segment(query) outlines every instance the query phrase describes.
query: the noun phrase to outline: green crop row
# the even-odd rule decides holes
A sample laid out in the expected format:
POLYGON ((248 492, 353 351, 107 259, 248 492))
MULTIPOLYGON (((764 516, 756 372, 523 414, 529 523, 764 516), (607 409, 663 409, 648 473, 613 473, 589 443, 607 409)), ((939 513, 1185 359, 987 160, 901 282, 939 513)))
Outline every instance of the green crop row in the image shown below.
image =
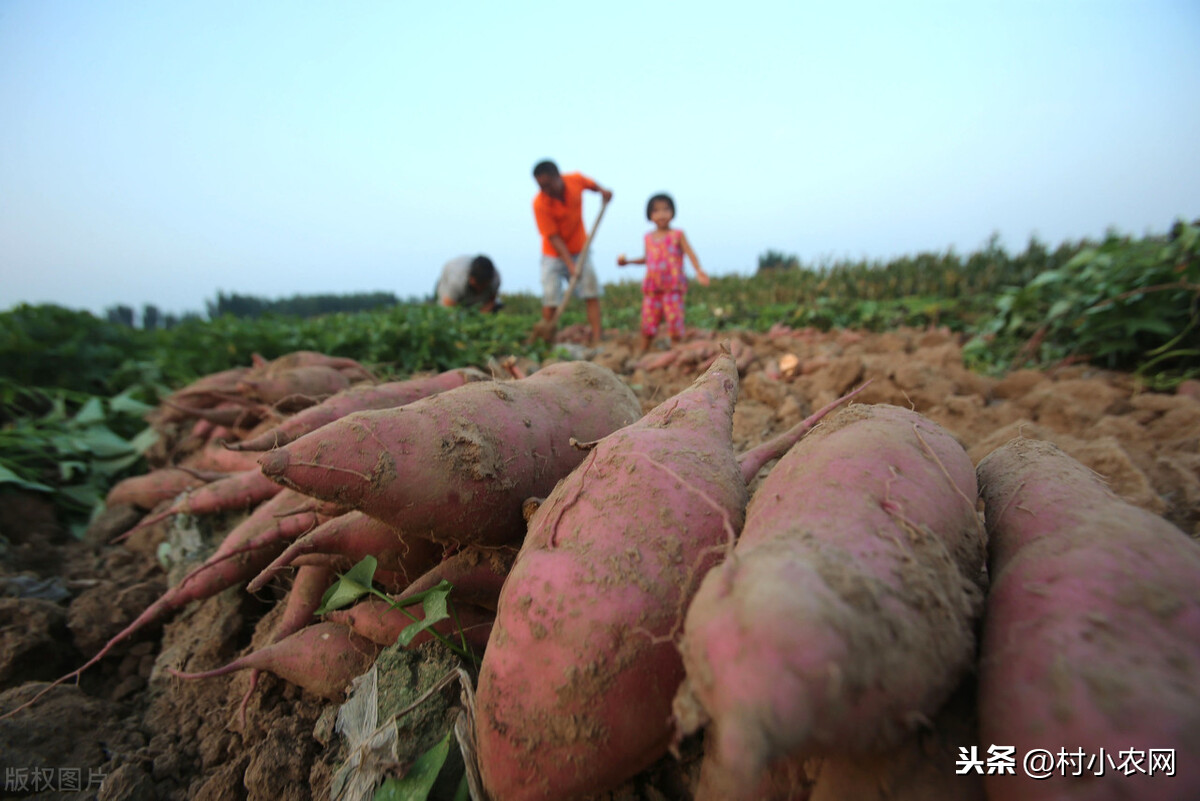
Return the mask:
MULTIPOLYGON (((724 276, 688 291, 686 322, 695 328, 764 331, 776 324, 880 331, 899 326, 944 325, 969 337, 963 353, 975 369, 999 372, 1015 367, 1084 362, 1137 373, 1150 387, 1167 388, 1200 372, 1200 228, 1180 222, 1169 236, 1130 238, 1110 234, 1101 242, 1062 246, 1052 251, 1033 241, 1023 253, 1010 256, 994 243, 964 258, 952 253, 918 255, 885 263, 851 262, 806 266, 796 258, 775 254, 754 277, 724 276)), ((20 306, 0 314, 0 484, 38 491, 61 489, 60 498, 78 526, 78 516, 114 480, 143 466, 137 460, 147 444, 136 410, 200 376, 250 363, 253 353, 269 359, 299 349, 355 358, 387 377, 467 365, 485 366, 490 358, 511 354, 543 358, 549 347, 527 340, 541 309, 538 297, 506 294, 504 310, 495 316, 412 301, 384 309, 301 318, 266 315, 251 319, 224 315, 212 320, 188 319, 167 330, 137 329, 55 306, 20 306)), ((603 305, 606 327, 633 331, 638 329, 642 293, 636 281, 607 285, 603 305)), ((575 303, 560 322, 564 326, 584 321, 582 304, 575 303)))

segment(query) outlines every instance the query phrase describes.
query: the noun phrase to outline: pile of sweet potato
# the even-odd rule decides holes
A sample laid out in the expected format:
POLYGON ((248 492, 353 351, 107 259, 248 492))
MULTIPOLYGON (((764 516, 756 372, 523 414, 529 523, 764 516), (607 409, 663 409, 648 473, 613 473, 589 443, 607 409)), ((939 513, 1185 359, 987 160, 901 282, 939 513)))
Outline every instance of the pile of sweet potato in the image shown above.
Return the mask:
POLYGON ((951 434, 919 414, 894 406, 832 403, 783 435, 745 454, 734 453, 731 434, 740 354, 718 353, 692 385, 643 416, 635 395, 612 372, 587 362, 557 363, 518 380, 493 380, 471 369, 380 385, 359 365, 312 354, 200 381, 164 402, 158 423, 191 426, 182 461, 115 488, 109 500, 158 509, 144 520, 252 509, 212 554, 84 666, 92 664, 130 634, 191 602, 236 585, 290 584, 271 644, 223 666, 178 664, 180 677, 216 676, 236 669, 267 670, 322 697, 337 699, 412 620, 378 595, 318 618, 313 614, 338 574, 370 555, 377 585, 398 602, 449 580, 458 614, 436 626, 482 654, 470 730, 480 793, 494 800, 585 798, 614 789, 684 745, 704 753, 685 795, 698 799, 1189 798, 1200 796, 1200 774, 1181 759, 1177 776, 1061 775, 1037 782, 1022 776, 1021 756, 1033 749, 1116 753, 1133 748, 1174 749, 1180 759, 1200 744, 1200 546, 1163 520, 1123 502, 1073 460, 1047 443, 1016 439, 975 466, 951 434), (971 747, 987 758, 989 745, 1014 747, 1016 775, 955 773, 971 747), (752 480, 777 459, 751 496, 752 480))

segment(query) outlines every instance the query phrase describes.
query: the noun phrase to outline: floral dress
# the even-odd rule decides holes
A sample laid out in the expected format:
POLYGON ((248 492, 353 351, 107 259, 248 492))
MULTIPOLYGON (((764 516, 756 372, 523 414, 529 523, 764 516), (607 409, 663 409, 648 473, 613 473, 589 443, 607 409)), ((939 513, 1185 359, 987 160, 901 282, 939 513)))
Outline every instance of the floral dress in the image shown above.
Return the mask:
POLYGON ((645 235, 646 271, 642 286, 643 296, 641 329, 644 336, 655 337, 660 323, 665 321, 668 333, 673 338, 682 338, 684 331, 683 298, 687 288, 687 281, 683 266, 682 231, 672 229, 661 235, 656 231, 645 235))

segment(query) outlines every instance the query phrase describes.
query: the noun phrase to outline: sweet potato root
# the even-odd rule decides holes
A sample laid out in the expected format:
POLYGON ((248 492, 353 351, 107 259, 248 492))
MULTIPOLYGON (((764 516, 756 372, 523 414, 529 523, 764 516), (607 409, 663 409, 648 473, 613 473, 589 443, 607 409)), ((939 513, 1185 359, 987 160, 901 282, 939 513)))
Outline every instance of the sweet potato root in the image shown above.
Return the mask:
POLYGON ((489 547, 472 546, 464 549, 441 561, 411 583, 398 597, 407 598, 432 588, 444 580, 454 585, 454 597, 463 602, 495 611, 501 591, 517 555, 517 549, 511 546, 489 547))
POLYGON ((292 416, 264 434, 229 446, 232 450, 263 451, 285 445, 299 437, 354 412, 398 407, 437 393, 461 386, 466 383, 487 379, 486 374, 472 368, 462 368, 448 371, 432 376, 385 383, 376 385, 364 384, 348 388, 309 408, 292 416))
POLYGON ((252 400, 267 404, 276 404, 288 398, 299 396, 313 398, 313 402, 326 398, 347 388, 350 384, 350 379, 334 368, 318 365, 293 368, 285 371, 252 378, 245 378, 237 384, 238 392, 252 400))
MULTIPOLYGON (((416 604, 406 607, 404 611, 378 598, 370 598, 345 609, 335 610, 326 615, 327 620, 346 624, 356 633, 382 646, 389 646, 395 644, 401 632, 416 620, 424 620, 423 606, 416 604)), ((483 652, 494 624, 495 612, 468 604, 455 604, 453 617, 436 623, 430 628, 457 643, 461 625, 461 633, 470 648, 477 653, 483 652)), ((412 639, 409 648, 434 638, 430 633, 423 632, 412 639)))
POLYGON ((556 363, 520 381, 473 383, 393 409, 355 412, 260 457, 263 473, 286 486, 360 510, 409 534, 447 543, 503 544, 519 538, 525 530, 520 506, 527 497, 544 495, 584 457, 569 441, 593 442, 638 418, 641 406, 629 388, 609 370, 587 362, 556 363))
POLYGON ((975 475, 965 451, 945 430, 909 410, 883 405, 850 407, 829 420, 787 453, 762 483, 748 507, 744 530, 731 558, 707 575, 688 612, 681 649, 688 676, 674 703, 680 735, 709 724, 705 746, 710 798, 743 798, 778 760, 817 753, 854 752, 895 746, 921 716, 931 717, 957 684, 974 658, 973 622, 983 599, 977 582, 983 567, 984 543, 975 508, 975 475))
POLYGON ((191 673, 170 669, 170 673, 178 678, 191 680, 218 677, 240 670, 249 669, 266 670, 311 693, 330 700, 340 700, 351 681, 370 668, 381 647, 354 633, 344 624, 326 621, 308 626, 277 642, 247 654, 219 668, 191 673))
POLYGON ((312 554, 324 554, 349 558, 351 565, 368 555, 375 556, 381 568, 391 571, 400 571, 414 579, 441 561, 443 547, 423 538, 407 537, 386 523, 354 511, 326 521, 293 542, 248 585, 248 591, 255 592, 262 588, 274 573, 300 557, 312 554))
POLYGON ((135 531, 177 514, 206 515, 240 510, 254 507, 278 494, 282 487, 263 475, 260 470, 249 470, 232 474, 225 478, 199 486, 164 510, 145 518, 136 526, 116 539, 125 539, 135 531))
POLYGON ((174 498, 183 492, 196 489, 212 481, 227 477, 226 473, 206 473, 175 468, 163 468, 148 473, 127 478, 114 485, 107 494, 105 504, 110 507, 125 504, 133 505, 143 509, 152 509, 160 503, 174 498))
POLYGON ((991 585, 988 597, 980 665, 980 724, 982 742, 1015 746, 1017 775, 985 776, 989 799, 1192 799, 1200 797, 1200 774, 1191 763, 1179 764, 1176 775, 1148 775, 1149 755, 1142 762, 1142 771, 1127 776, 1120 768, 1123 751, 1173 748, 1176 756, 1196 753, 1200 743, 1200 546, 1165 520, 1115 497, 1097 476, 1050 443, 1018 438, 992 452, 977 466, 988 529, 991 585), (1057 769, 1043 781, 1024 776, 1019 758, 1034 748, 1084 753, 1079 777, 1057 769))
POLYGON ((500 595, 496 626, 482 663, 477 695, 476 746, 483 782, 494 801, 574 798, 611 788, 660 757, 669 745, 671 699, 684 673, 672 636, 700 577, 717 562, 741 525, 747 491, 732 449, 732 414, 738 382, 734 360, 726 353, 689 388, 660 405, 643 419, 602 439, 532 515, 526 539, 500 595))

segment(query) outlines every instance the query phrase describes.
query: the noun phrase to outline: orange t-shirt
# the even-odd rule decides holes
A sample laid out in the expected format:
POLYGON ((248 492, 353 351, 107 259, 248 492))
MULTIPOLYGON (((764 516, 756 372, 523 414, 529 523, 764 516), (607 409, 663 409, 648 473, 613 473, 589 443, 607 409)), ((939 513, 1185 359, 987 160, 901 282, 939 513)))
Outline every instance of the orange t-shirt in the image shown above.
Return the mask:
POLYGON ((557 234, 563 239, 569 252, 574 255, 582 251, 586 238, 586 231, 582 217, 582 193, 584 189, 598 189, 598 183, 580 173, 576 172, 562 175, 564 185, 564 199, 560 201, 541 191, 534 197, 533 208, 537 226, 543 241, 543 254, 553 256, 559 255, 549 240, 552 235, 557 234))

